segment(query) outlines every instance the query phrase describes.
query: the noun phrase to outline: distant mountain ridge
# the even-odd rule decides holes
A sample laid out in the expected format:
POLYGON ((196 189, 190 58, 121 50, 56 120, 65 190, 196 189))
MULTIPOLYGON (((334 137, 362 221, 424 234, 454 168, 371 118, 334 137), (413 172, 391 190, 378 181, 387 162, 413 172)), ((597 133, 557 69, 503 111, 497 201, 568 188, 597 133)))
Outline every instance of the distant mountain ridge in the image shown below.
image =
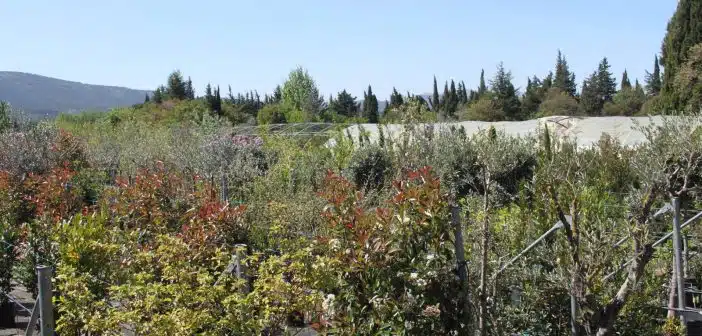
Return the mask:
POLYGON ((33 118, 54 117, 60 113, 76 113, 84 111, 106 111, 117 107, 130 106, 144 101, 144 96, 152 91, 134 89, 123 87, 87 84, 28 73, 8 71, 0 71, 0 100, 7 101, 14 107, 23 111, 33 118))

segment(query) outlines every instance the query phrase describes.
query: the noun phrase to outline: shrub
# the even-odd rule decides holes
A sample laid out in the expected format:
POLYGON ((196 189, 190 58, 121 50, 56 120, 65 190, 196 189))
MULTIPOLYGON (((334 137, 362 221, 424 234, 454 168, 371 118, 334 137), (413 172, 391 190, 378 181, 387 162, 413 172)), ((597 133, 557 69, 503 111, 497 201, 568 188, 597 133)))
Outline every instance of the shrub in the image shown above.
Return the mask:
POLYGON ((373 190, 378 191, 386 185, 393 171, 392 162, 387 152, 382 148, 376 145, 368 145, 361 148, 354 152, 349 165, 348 170, 357 189, 365 191, 373 190))

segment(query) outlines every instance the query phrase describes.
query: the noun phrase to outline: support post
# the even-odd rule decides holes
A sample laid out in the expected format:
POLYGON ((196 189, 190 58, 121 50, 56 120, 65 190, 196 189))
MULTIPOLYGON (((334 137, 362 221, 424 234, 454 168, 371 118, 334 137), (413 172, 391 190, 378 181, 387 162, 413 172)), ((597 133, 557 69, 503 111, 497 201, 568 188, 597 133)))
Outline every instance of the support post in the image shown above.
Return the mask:
MULTIPOLYGON (((675 263, 676 281, 677 286, 678 306, 679 309, 685 309, 685 303, 684 280, 682 256, 682 246, 680 223, 680 199, 675 196, 672 200, 672 204, 674 209, 673 226, 673 242, 675 263)), ((680 314, 681 322, 685 325, 684 315, 680 314)))
POLYGON ((54 323, 52 299, 51 268, 48 266, 38 266, 37 271, 39 290, 39 296, 37 302, 40 306, 40 324, 41 328, 40 333, 41 336, 54 336, 54 323))
POLYGON ((450 207, 451 220, 454 230, 454 244, 457 270, 460 281, 460 288, 462 289, 461 298, 463 302, 463 310, 461 318, 465 323, 466 326, 469 325, 469 320, 470 316, 469 311, 469 305, 470 301, 469 296, 467 271, 466 266, 464 244, 460 207, 453 201, 450 207))
POLYGON ((579 335, 578 331, 577 314, 577 302, 575 297, 573 288, 571 288, 570 301, 570 313, 571 335, 573 336, 577 336, 579 335))

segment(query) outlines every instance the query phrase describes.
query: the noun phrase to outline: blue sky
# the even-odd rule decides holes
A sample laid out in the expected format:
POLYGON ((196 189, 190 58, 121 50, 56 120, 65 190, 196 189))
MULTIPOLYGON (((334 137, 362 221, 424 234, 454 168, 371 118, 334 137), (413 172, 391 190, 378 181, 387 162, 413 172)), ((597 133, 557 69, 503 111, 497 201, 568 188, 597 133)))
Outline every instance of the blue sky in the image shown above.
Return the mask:
POLYGON ((468 87, 476 88, 481 67, 491 76, 500 60, 514 74, 516 86, 523 87, 529 75, 545 76, 554 66, 557 50, 561 49, 576 74, 577 83, 593 71, 602 57, 607 56, 618 79, 626 67, 631 78, 643 79, 645 70, 652 70, 654 55, 659 52, 666 25, 677 4, 676 0, 543 0, 539 1, 505 0, 482 1, 466 0, 401 1, 397 0, 291 0, 226 1, 144 0, 89 1, 85 0, 0 0, 0 70, 21 71, 89 83, 151 89, 164 82, 171 71, 177 68, 192 78, 198 93, 202 93, 207 82, 221 85, 224 92, 229 83, 235 92, 252 89, 269 93, 297 64, 307 68, 325 96, 345 88, 360 98, 369 83, 382 100, 396 87, 401 92, 430 93, 433 74, 441 83, 452 78, 465 81, 468 87))

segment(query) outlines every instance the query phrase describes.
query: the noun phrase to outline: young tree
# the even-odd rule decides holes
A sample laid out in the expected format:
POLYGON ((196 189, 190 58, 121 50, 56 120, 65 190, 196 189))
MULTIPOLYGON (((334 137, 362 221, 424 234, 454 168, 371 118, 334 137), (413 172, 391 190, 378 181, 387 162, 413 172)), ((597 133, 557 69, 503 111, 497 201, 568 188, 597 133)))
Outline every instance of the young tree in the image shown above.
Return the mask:
POLYGON ((543 100, 543 93, 542 84, 539 78, 535 76, 532 78, 528 78, 527 85, 524 95, 522 98, 522 102, 521 106, 522 110, 522 115, 526 117, 535 116, 543 100))
POLYGON ((445 82, 444 90, 441 98, 441 102, 439 106, 439 109, 441 112, 442 117, 445 119, 449 118, 451 114, 450 110, 451 100, 450 102, 451 97, 450 90, 449 92, 448 82, 445 82))
POLYGON ((150 97, 148 93, 146 93, 145 96, 144 103, 146 103, 150 102, 150 97))
POLYGON ((617 88, 616 81, 613 75, 610 71, 610 66, 606 57, 604 57, 600 63, 598 67, 597 76, 597 90, 600 98, 603 104, 612 101, 614 95, 617 91, 616 86, 617 88))
POLYGON ((654 66, 653 73, 646 72, 645 83, 646 89, 646 93, 650 96, 657 96, 660 92, 662 88, 662 81, 661 77, 659 60, 657 54, 654 59, 654 66))
POLYGON ((160 104, 163 102, 164 88, 161 86, 159 86, 154 92, 153 97, 153 101, 158 104, 160 104))
POLYGON ((11 115, 11 108, 10 104, 5 101, 0 101, 0 134, 2 133, 6 130, 10 128, 11 124, 10 113, 11 115))

